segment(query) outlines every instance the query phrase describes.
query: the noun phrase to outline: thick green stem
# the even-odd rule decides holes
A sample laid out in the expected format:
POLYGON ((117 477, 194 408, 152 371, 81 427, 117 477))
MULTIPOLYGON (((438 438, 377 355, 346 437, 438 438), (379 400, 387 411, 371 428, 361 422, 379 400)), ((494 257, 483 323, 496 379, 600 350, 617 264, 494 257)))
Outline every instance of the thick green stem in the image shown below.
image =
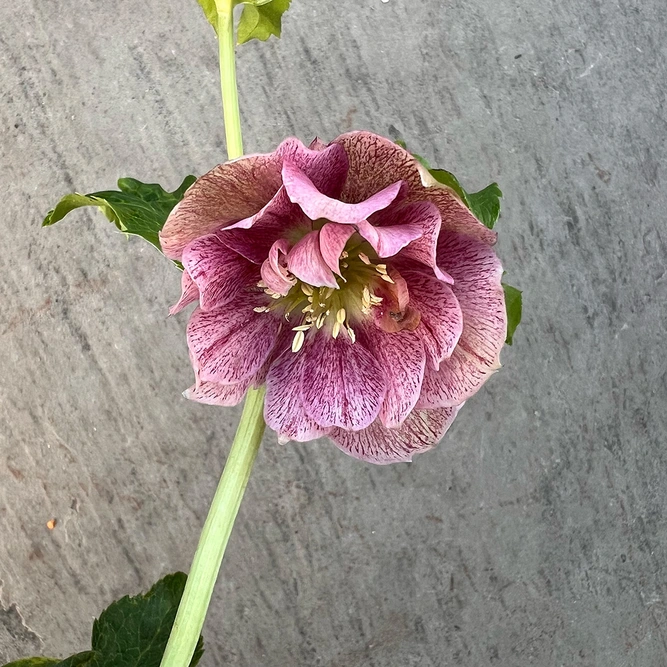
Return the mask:
POLYGON ((265 389, 248 390, 243 412, 235 438, 201 535, 170 637, 160 667, 188 667, 190 663, 198 641, 229 537, 237 514, 264 431, 263 408, 265 389))
POLYGON ((217 27, 219 46, 219 55, 221 88, 227 147, 228 159, 234 159, 243 155, 242 137, 236 75, 234 22, 233 15, 234 4, 233 0, 216 0, 218 18, 217 27))

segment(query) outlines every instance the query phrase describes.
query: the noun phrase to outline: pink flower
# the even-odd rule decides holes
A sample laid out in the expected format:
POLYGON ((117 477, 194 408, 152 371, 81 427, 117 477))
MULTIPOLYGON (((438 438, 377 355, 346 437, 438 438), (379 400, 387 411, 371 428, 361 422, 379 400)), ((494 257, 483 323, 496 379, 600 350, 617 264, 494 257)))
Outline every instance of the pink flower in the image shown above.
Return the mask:
POLYGON ((282 440, 308 441, 325 435, 349 455, 376 464, 411 460, 413 455, 430 449, 441 439, 461 407, 499 366, 499 355, 507 333, 500 263, 492 248, 497 236, 473 216, 452 190, 436 182, 407 151, 388 140, 366 131, 342 135, 327 146, 316 139, 308 149, 296 139, 286 139, 274 153, 248 156, 218 166, 198 180, 172 212, 160 236, 165 255, 183 262, 182 295, 173 312, 198 299, 200 303, 189 320, 187 338, 197 382, 185 395, 194 400, 215 405, 239 404, 248 388, 266 383, 265 420, 282 440))

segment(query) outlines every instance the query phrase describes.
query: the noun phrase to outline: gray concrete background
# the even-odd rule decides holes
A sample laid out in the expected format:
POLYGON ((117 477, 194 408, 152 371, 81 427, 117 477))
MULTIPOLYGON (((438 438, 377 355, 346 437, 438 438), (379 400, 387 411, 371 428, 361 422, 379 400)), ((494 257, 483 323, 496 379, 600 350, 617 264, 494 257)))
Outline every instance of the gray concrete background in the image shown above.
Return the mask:
MULTIPOLYGON (((512 283, 524 289, 525 320, 499 374, 466 406, 442 446, 407 465, 379 468, 355 462, 325 442, 280 447, 268 433, 236 525, 206 628, 206 667, 605 666, 661 667, 667 664, 667 565, 666 270, 667 6, 663 0, 388 0, 295 0, 280 42, 247 44, 238 56, 246 150, 268 151, 286 135, 330 138, 355 127, 387 134, 393 124, 413 149, 458 174, 471 190, 498 179, 506 194, 499 249, 512 283)), ((55 228, 40 230, 42 215, 66 192, 109 188, 124 174, 175 188, 186 173, 200 174, 224 158, 215 43, 195 1, 2 0, 0 6, 0 179, 3 190, 0 235, 0 662, 33 652, 60 656, 86 647, 93 616, 116 597, 140 591, 169 571, 187 568, 240 412, 195 405, 179 397, 192 380, 184 337, 185 317, 164 317, 178 292, 178 273, 139 239, 128 242, 98 215, 81 212, 55 228)))

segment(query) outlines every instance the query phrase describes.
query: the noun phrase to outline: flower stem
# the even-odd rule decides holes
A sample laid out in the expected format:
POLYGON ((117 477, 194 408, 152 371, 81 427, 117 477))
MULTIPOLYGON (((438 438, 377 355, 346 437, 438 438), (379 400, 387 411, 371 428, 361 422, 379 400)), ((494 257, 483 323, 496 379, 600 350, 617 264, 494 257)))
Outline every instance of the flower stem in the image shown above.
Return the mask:
POLYGON ((265 388, 248 390, 243 412, 234 441, 202 532, 167 646, 160 667, 189 667, 198 641, 229 537, 237 514, 264 431, 263 408, 265 388))
POLYGON ((242 137, 236 75, 234 21, 233 14, 234 0, 215 0, 218 15, 217 24, 221 88, 227 148, 228 159, 234 159, 243 155, 242 137))

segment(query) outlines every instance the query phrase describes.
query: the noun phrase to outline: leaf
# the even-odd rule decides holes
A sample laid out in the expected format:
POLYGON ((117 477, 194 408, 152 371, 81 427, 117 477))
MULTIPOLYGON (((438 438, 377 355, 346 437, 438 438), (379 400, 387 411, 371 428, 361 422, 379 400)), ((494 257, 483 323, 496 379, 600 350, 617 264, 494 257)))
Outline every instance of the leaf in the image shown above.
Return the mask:
POLYGON ((521 321, 522 315, 522 291, 503 283, 503 287, 505 296, 505 302, 507 314, 507 332, 506 343, 511 346, 513 341, 513 336, 517 328, 521 321))
POLYGON ((215 0, 197 0, 202 8, 207 19, 211 24, 217 32, 217 10, 215 0))
POLYGON ((185 192, 197 178, 193 176, 187 176, 175 192, 166 192, 159 184, 146 184, 132 178, 121 178, 118 182, 119 191, 104 191, 83 195, 76 193, 64 196, 56 206, 46 216, 42 224, 48 226, 57 223, 73 210, 85 206, 96 206, 124 233, 140 236, 160 249, 159 239, 158 235, 172 209, 182 199, 185 192))
MULTIPOLYGON (((187 578, 185 574, 179 572, 165 577, 154 585, 146 594, 133 597, 126 596, 111 604, 93 624, 92 641, 92 651, 76 654, 63 661, 40 658, 33 658, 11 663, 4 667, 159 667, 174 621, 187 578)), ((203 655, 203 640, 201 636, 189 667, 195 667, 203 655)))
POLYGON ((501 208, 500 199, 503 195, 497 183, 494 182, 482 190, 476 193, 468 194, 468 200, 473 214, 488 228, 492 230, 499 217, 501 208))
POLYGON ((243 2, 244 6, 237 30, 237 41, 239 45, 243 44, 253 39, 265 41, 272 35, 280 39, 282 26, 282 16, 289 8, 291 0, 271 0, 267 2, 260 2, 256 1, 243 2))
POLYGON ((6 664, 4 667, 55 667, 59 666, 61 661, 57 659, 40 657, 31 658, 23 659, 6 664))
POLYGON ((456 177, 450 172, 440 169, 430 169, 429 172, 437 181, 453 189, 467 207, 472 210, 471 204, 468 198, 468 193, 463 188, 456 177))

